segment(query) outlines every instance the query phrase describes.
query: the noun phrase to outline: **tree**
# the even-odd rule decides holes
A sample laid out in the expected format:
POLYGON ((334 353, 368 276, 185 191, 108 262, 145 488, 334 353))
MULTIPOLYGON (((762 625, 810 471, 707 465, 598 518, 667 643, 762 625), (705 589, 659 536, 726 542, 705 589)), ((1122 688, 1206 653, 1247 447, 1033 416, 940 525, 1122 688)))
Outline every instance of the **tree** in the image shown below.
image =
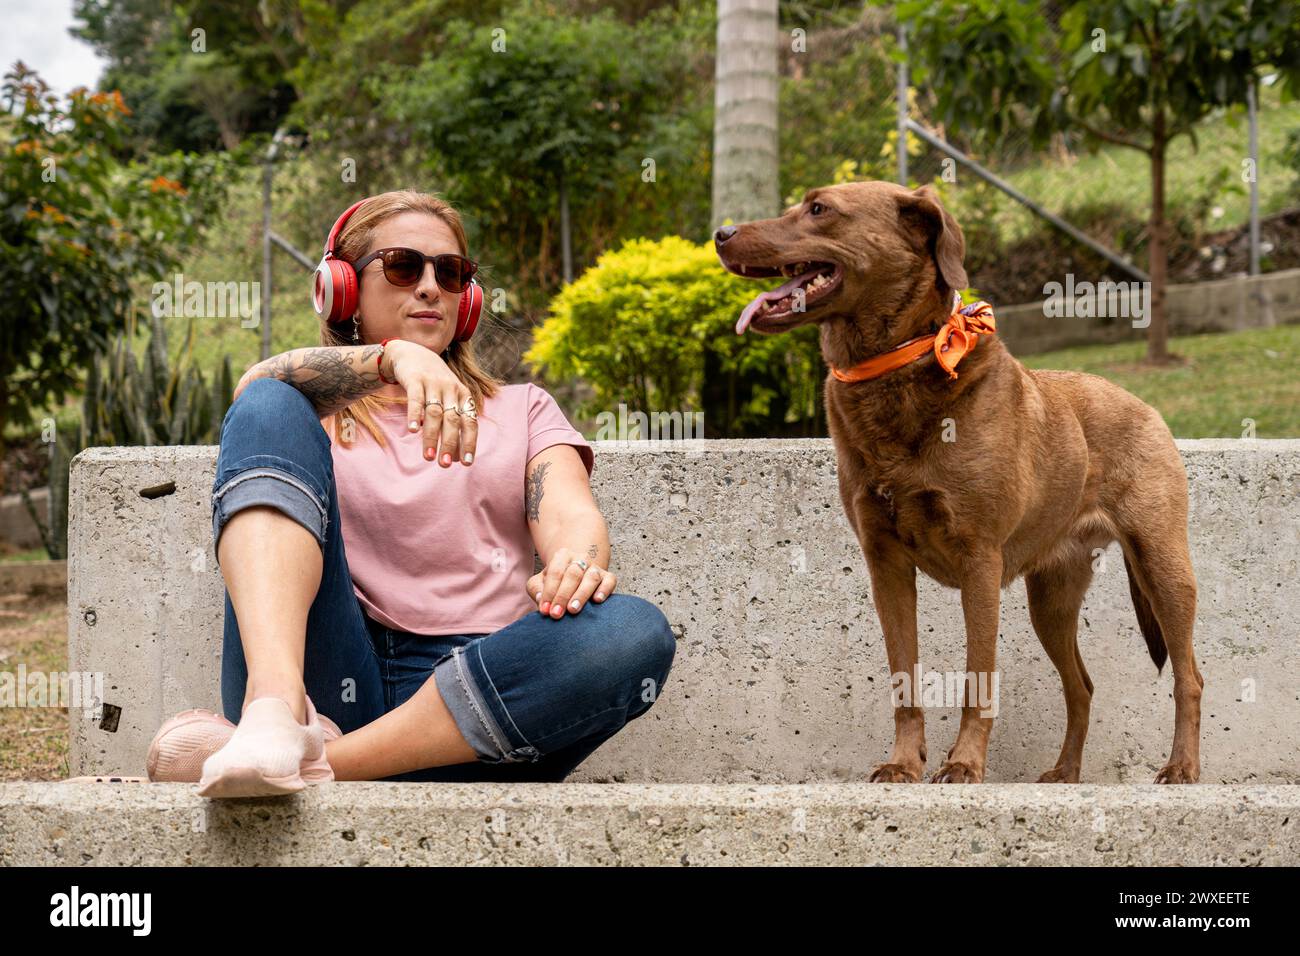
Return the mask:
POLYGON ((389 93, 386 105, 395 119, 409 125, 415 142, 435 155, 440 166, 457 178, 457 196, 473 204, 476 214, 511 229, 534 227, 543 244, 555 219, 559 218, 565 282, 573 278, 569 217, 580 205, 593 204, 611 192, 613 183, 645 176, 646 169, 630 149, 665 100, 674 81, 671 51, 658 40, 668 37, 623 23, 604 11, 585 18, 559 17, 539 4, 524 3, 495 24, 478 27, 461 20, 448 24, 442 52, 414 70, 389 70, 373 81, 389 93))
POLYGON ((130 280, 140 275, 156 278, 172 270, 177 253, 192 239, 219 192, 218 162, 179 155, 157 157, 149 167, 122 164, 116 158, 128 109, 119 94, 74 89, 63 105, 36 74, 20 63, 5 75, 0 94, 5 109, 0 115, 0 282, 6 290, 0 313, 0 458, 3 462, 3 428, 7 424, 31 425, 33 410, 62 404, 98 351, 107 351, 110 333, 127 327, 137 311, 130 280))
POLYGON ((718 0, 713 187, 713 229, 729 218, 737 222, 767 218, 779 213, 778 86, 777 51, 777 0, 718 0))
POLYGON ((120 89, 133 112, 122 140, 139 155, 149 151, 234 149, 251 132, 273 132, 300 93, 291 83, 291 74, 308 49, 303 40, 306 13, 341 18, 347 0, 304 3, 300 0, 130 0, 75 0, 74 13, 81 23, 70 29, 73 35, 93 46, 108 64, 100 86, 120 89))
POLYGON ((303 3, 304 43, 313 55, 301 58, 288 78, 301 93, 288 120, 310 131, 312 145, 356 160, 358 191, 383 191, 377 181, 395 165, 395 153, 408 149, 412 138, 406 124, 395 120, 388 106, 399 90, 408 89, 407 78, 426 58, 439 56, 446 40, 445 27, 450 20, 499 21, 505 0, 369 0, 351 6, 344 15, 331 3, 303 3), (370 80, 379 63, 386 79, 377 83, 370 80))
POLYGON ((938 97, 942 122, 990 142, 1020 124, 1028 127, 1037 145, 1045 145, 1052 132, 1068 130, 1084 133, 1090 146, 1109 143, 1141 151, 1149 157, 1152 201, 1147 226, 1151 303, 1147 358, 1156 364, 1170 361, 1165 303, 1168 245, 1165 200, 1166 154, 1171 141, 1184 134, 1196 142, 1196 125, 1214 110, 1246 102, 1248 87, 1268 71, 1279 71, 1285 96, 1294 95, 1300 72, 1300 24, 1290 0, 1077 0, 1064 6, 1057 24, 1049 23, 1036 0, 912 0, 899 6, 897 15, 911 25, 914 61, 925 70, 938 97))

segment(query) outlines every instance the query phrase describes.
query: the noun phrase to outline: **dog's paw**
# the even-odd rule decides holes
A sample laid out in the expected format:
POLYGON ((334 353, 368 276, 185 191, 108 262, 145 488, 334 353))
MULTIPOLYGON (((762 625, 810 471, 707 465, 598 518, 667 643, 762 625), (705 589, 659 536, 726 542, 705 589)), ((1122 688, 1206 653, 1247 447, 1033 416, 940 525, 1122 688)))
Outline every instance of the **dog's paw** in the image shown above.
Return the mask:
POLYGON ((1047 771, 1038 779, 1037 783, 1080 783, 1080 769, 1076 767, 1062 767, 1058 766, 1047 771))
POLYGON ((1154 781, 1157 784, 1191 784, 1199 781, 1199 766, 1186 762, 1171 762, 1160 770, 1154 781))
POLYGON ((948 761, 939 769, 931 779, 930 783, 982 783, 983 773, 967 763, 956 761, 948 761))
POLYGON ((920 781, 920 772, 909 768, 901 764, 893 763, 885 763, 876 767, 872 772, 869 778, 869 783, 915 783, 920 781))

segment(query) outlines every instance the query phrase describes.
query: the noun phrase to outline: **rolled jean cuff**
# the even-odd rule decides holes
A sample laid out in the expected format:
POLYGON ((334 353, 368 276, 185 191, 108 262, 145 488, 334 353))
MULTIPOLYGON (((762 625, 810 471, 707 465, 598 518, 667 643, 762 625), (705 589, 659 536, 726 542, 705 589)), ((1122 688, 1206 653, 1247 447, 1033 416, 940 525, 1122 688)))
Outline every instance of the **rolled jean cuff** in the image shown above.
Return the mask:
POLYGON ((499 699, 495 701, 499 710, 493 708, 481 688, 481 681, 485 674, 476 675, 464 647, 457 647, 434 667, 434 676, 438 690, 462 734, 473 749, 481 762, 492 763, 536 762, 542 754, 521 738, 518 742, 505 731, 497 712, 509 720, 499 699))
POLYGON ((301 479, 286 471, 264 466, 247 469, 237 474, 214 491, 212 499, 213 545, 215 555, 221 531, 227 521, 238 511, 254 505, 268 505, 276 508, 303 526, 315 537, 323 552, 328 524, 328 511, 314 491, 301 479))

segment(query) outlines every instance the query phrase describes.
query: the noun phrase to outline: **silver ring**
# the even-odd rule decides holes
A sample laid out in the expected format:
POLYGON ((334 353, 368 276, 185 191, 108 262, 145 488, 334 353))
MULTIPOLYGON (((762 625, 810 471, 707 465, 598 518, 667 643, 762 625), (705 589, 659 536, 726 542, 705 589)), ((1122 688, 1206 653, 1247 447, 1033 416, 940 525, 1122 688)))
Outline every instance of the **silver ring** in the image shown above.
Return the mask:
POLYGON ((570 564, 577 564, 582 568, 584 572, 588 570, 588 566, 587 562, 581 559, 572 559, 570 564))
POLYGON ((477 416, 473 409, 472 403, 455 409, 456 411, 464 417, 469 419, 476 420, 477 416))
POLYGON ((432 400, 425 403, 424 407, 428 407, 430 405, 436 404, 442 406, 441 400, 432 400))

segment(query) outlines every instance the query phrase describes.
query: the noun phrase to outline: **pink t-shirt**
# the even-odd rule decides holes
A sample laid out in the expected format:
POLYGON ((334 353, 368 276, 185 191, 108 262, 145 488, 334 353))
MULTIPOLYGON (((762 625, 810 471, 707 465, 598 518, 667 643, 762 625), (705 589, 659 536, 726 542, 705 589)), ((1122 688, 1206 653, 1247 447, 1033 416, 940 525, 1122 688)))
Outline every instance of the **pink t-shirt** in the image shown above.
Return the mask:
POLYGON ((492 633, 535 609, 524 588, 533 573, 535 547, 525 514, 526 463, 547 447, 557 444, 575 445, 590 477, 595 465, 591 445, 574 429, 549 392, 532 383, 503 385, 479 412, 479 430, 474 462, 469 467, 454 461, 449 469, 422 457, 421 434, 407 431, 406 405, 383 406, 374 419, 388 441, 381 449, 366 429, 357 424, 352 445, 333 441, 332 452, 345 551, 355 592, 366 613, 389 628, 423 635, 492 633))

